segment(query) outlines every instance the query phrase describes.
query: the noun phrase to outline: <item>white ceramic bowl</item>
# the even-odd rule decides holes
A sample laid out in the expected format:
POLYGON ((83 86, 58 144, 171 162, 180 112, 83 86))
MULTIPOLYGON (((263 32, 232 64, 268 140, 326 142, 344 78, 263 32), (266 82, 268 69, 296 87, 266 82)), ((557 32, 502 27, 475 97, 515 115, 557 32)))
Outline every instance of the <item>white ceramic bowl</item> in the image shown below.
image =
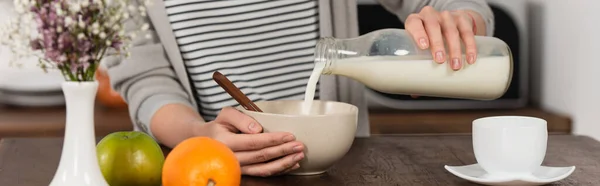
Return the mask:
POLYGON ((303 101, 281 100, 283 101, 264 101, 255 103, 263 112, 258 112, 248 111, 239 106, 237 109, 257 120, 263 127, 265 132, 289 132, 295 135, 296 139, 305 144, 305 157, 300 163, 300 168, 288 173, 294 175, 310 175, 323 173, 338 161, 348 152, 354 140, 357 127, 358 113, 358 108, 353 105, 339 102, 323 101, 315 100, 312 107, 312 115, 302 115, 302 107, 303 101))

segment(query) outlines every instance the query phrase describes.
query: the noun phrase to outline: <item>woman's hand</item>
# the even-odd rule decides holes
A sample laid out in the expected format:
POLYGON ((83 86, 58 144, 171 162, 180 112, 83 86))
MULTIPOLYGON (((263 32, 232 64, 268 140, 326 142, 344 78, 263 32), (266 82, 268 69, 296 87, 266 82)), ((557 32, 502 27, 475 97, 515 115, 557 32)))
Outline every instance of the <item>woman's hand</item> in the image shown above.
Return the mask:
POLYGON ((223 109, 214 121, 203 124, 198 124, 194 129, 195 136, 206 136, 220 141, 224 143, 233 150, 241 166, 242 174, 254 176, 260 176, 264 177, 281 174, 297 169, 299 166, 298 162, 304 158, 304 146, 301 142, 295 141, 295 137, 291 133, 279 132, 262 133, 262 126, 252 118, 233 108, 229 107, 223 109))
POLYGON ((412 14, 408 16, 405 25, 406 30, 411 34, 414 40, 421 49, 430 49, 434 60, 439 63, 443 63, 449 60, 452 70, 460 70, 464 60, 471 65, 475 62, 477 51, 476 45, 474 37, 478 31, 477 26, 473 23, 482 22, 475 19, 480 16, 476 13, 471 11, 465 10, 447 11, 439 12, 430 6, 426 6, 417 14, 412 14), (461 48, 461 40, 464 42, 466 50, 465 55, 466 59, 463 58, 461 48), (449 53, 449 59, 445 47, 446 43, 449 53))

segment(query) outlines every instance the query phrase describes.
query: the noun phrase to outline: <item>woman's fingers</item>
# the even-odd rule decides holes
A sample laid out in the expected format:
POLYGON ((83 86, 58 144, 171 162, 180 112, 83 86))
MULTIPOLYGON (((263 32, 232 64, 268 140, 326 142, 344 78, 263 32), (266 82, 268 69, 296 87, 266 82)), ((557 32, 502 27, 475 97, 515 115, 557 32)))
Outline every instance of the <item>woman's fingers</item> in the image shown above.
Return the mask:
POLYGON ((296 163, 295 165, 275 175, 281 175, 286 174, 290 172, 299 168, 300 168, 300 167, 299 163, 296 163))
POLYGON ((456 24, 454 20, 454 16, 448 11, 441 12, 442 22, 442 31, 444 36, 446 40, 450 55, 450 65, 453 70, 459 70, 462 66, 462 60, 461 43, 460 38, 459 31, 456 24))
POLYGON ((442 29, 440 25, 440 17, 438 12, 430 6, 425 6, 419 14, 423 21, 424 26, 430 42, 430 49, 434 57, 434 61, 438 63, 442 63, 446 61, 446 56, 443 37, 442 36, 442 29))
POLYGON ((467 14, 465 13, 460 11, 458 11, 462 13, 456 14, 454 15, 457 25, 459 31, 463 42, 464 42, 466 52, 465 53, 467 63, 472 64, 474 63, 476 59, 477 49, 476 45, 475 38, 474 39, 475 34, 473 31, 473 21, 471 17, 464 14, 467 14))
POLYGON ((470 64, 473 64, 477 58, 477 51, 475 39, 475 34, 473 30, 473 18, 466 12, 462 10, 458 10, 450 12, 446 11, 440 13, 430 6, 425 6, 419 14, 413 14, 409 15, 406 21, 405 27, 417 45, 422 49, 430 49, 434 60, 438 63, 442 63, 448 60, 452 69, 459 70, 465 61, 470 64))
POLYGON ((304 145, 300 142, 294 141, 296 142, 287 143, 258 150, 250 151, 241 151, 235 153, 238 160, 242 166, 253 164, 266 162, 270 160, 282 157, 288 155, 301 152, 304 150, 304 145))
POLYGON ((300 153, 296 153, 288 155, 282 158, 266 163, 256 164, 244 166, 241 167, 242 174, 246 175, 266 177, 279 174, 295 166, 298 162, 304 158, 304 155, 301 151, 300 153))
POLYGON ((221 141, 231 148, 231 150, 235 152, 240 151, 245 151, 258 150, 269 147, 276 146, 290 142, 295 141, 295 137, 291 133, 283 132, 268 132, 270 133, 250 134, 236 134, 230 133, 224 136, 219 140, 221 141))
POLYGON ((240 131, 244 133, 253 134, 262 132, 262 126, 256 121, 251 117, 231 107, 224 107, 220 112, 216 119, 214 121, 219 123, 232 125, 233 126, 240 131))
POLYGON ((414 40, 418 45, 421 49, 427 49, 429 46, 429 40, 427 36, 427 34, 423 25, 423 22, 419 14, 410 14, 406 20, 405 28, 408 33, 412 36, 414 40))

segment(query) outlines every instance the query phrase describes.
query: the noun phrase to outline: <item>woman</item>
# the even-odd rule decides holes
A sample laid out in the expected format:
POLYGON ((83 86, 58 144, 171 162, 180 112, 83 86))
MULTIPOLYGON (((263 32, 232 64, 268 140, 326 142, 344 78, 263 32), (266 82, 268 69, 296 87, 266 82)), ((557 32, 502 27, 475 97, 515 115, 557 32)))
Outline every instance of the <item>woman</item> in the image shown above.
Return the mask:
MULTIPOLYGON (((219 71, 228 77, 255 101, 282 99, 303 99, 306 83, 313 67, 312 57, 315 44, 319 37, 331 36, 339 38, 356 37, 358 33, 355 1, 321 0, 297 0, 275 1, 253 0, 231 1, 181 0, 154 1, 153 6, 149 7, 148 14, 155 35, 154 39, 139 40, 131 49, 131 57, 123 61, 112 59, 106 62, 113 87, 127 100, 135 129, 147 132, 163 145, 173 147, 183 140, 195 136, 207 136, 223 142, 233 150, 240 162, 243 174, 258 176, 271 176, 299 168, 298 161, 304 158, 303 150, 304 146, 288 133, 262 133, 261 125, 251 118, 232 108, 237 103, 210 79, 213 71, 219 71)), ((378 0, 386 9, 396 14, 405 24, 417 44, 423 48, 430 48, 437 63, 447 63, 458 71, 462 61, 473 63, 476 57, 474 35, 491 35, 493 28, 493 14, 484 0, 378 0), (466 43, 466 59, 461 59, 460 40, 466 43), (443 37, 448 41, 448 49, 444 48, 443 37)), ((321 78, 316 99, 346 102, 360 107, 357 137, 369 136, 366 102, 363 93, 364 86, 352 80, 341 77, 327 76, 321 78)))

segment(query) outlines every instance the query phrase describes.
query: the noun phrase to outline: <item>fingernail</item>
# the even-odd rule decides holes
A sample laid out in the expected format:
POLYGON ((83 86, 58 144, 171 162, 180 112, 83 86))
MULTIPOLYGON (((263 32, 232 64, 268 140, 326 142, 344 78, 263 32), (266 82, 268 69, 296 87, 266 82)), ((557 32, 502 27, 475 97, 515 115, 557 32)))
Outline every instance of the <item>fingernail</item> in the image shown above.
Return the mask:
POLYGON ((437 62, 444 62, 444 58, 443 53, 442 51, 439 51, 435 53, 435 57, 437 62))
POLYGON ((292 169, 296 169, 300 167, 299 163, 295 164, 292 168, 292 169))
POLYGON ((252 122, 249 126, 249 130, 252 131, 257 131, 256 123, 252 122))
POLYGON ((419 42, 421 49, 426 49, 428 47, 428 43, 426 39, 425 38, 421 38, 420 40, 419 38, 419 42))
POLYGON ((301 152, 302 150, 302 146, 298 145, 298 146, 293 147, 293 151, 296 152, 301 152))
POLYGON ((285 142, 289 142, 295 140, 295 137, 292 135, 288 135, 284 137, 283 140, 285 142))
POLYGON ((249 129, 251 130, 249 131, 260 132, 260 126, 257 124, 253 122, 248 126, 248 130, 249 129))
POLYGON ((469 64, 473 64, 475 61, 475 54, 472 54, 472 53, 468 55, 467 61, 469 64))
POLYGON ((460 69, 461 66, 460 59, 456 58, 453 58, 452 61, 452 67, 455 71, 456 70, 460 69))
POLYGON ((294 161, 299 161, 303 159, 304 158, 304 154, 302 153, 299 154, 295 156, 294 157, 294 161))

